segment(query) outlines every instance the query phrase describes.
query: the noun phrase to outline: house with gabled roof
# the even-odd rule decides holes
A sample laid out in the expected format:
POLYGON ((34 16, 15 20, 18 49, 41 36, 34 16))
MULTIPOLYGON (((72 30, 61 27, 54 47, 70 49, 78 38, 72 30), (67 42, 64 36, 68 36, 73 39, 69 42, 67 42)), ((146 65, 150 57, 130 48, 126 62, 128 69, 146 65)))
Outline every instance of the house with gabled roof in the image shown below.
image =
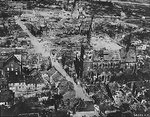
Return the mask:
POLYGON ((1 76, 2 76, 6 77, 8 82, 12 83, 19 82, 21 79, 22 81, 22 68, 21 59, 21 55, 16 55, 12 53, 2 53, 0 56, 0 72, 1 76))

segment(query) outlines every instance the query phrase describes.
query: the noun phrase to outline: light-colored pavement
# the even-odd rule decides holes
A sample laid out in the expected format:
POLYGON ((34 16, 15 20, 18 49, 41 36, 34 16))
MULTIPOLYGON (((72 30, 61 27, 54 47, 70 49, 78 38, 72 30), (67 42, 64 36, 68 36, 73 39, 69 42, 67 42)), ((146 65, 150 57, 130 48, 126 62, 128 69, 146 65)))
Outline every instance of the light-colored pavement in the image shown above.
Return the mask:
POLYGON ((22 23, 18 17, 16 20, 16 22, 23 30, 25 32, 29 35, 31 42, 34 46, 36 52, 38 53, 42 53, 43 56, 48 56, 51 54, 49 52, 45 51, 45 50, 42 44, 38 42, 38 39, 30 33, 30 32, 27 28, 23 23, 23 21, 22 23))
POLYGON ((76 92, 76 97, 79 97, 85 100, 85 101, 89 101, 91 100, 84 89, 79 85, 76 84, 73 79, 68 76, 70 75, 67 75, 67 74, 60 64, 59 64, 57 60, 53 59, 51 58, 53 58, 49 51, 44 51, 48 48, 42 47, 44 46, 40 43, 39 43, 37 38, 31 34, 29 30, 27 28, 19 18, 16 18, 16 22, 23 30, 25 32, 28 34, 31 40, 31 42, 34 46, 35 47, 35 51, 38 53, 42 53, 43 56, 50 56, 50 57, 52 61, 52 65, 63 75, 66 79, 74 84, 74 88, 76 92))
POLYGON ((76 84, 73 79, 74 78, 70 78, 70 77, 65 71, 60 64, 56 61, 54 62, 55 61, 52 62, 54 67, 63 75, 66 79, 74 84, 74 88, 76 92, 76 97, 79 97, 85 100, 86 101, 90 101, 91 100, 86 92, 81 86, 76 84))

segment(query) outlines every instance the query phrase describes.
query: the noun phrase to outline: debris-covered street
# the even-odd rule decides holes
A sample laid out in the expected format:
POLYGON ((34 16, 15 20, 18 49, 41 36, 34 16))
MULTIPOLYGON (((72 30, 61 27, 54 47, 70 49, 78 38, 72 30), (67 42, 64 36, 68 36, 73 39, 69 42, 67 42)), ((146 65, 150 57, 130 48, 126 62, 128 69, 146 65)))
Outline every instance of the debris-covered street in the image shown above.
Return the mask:
POLYGON ((150 117, 150 0, 0 0, 0 106, 1 116, 20 117, 104 117, 150 117))

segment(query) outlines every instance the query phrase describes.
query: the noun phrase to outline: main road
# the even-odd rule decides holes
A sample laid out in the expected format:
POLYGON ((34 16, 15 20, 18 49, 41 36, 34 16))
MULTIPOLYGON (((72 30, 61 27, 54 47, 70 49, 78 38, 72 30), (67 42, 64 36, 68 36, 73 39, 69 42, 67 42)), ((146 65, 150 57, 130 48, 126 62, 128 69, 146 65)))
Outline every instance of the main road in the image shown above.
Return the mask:
POLYGON ((76 97, 78 97, 85 100, 86 101, 91 101, 91 100, 85 90, 85 89, 82 88, 81 85, 77 85, 74 81, 73 78, 70 77, 65 71, 60 64, 56 59, 52 59, 53 58, 51 54, 50 55, 50 51, 46 51, 46 50, 50 50, 49 49, 43 46, 42 43, 39 42, 37 38, 38 37, 33 36, 24 24, 20 19, 21 18, 16 17, 15 20, 16 18, 16 22, 22 29, 22 30, 28 34, 30 38, 31 42, 34 46, 35 50, 37 53, 41 53, 42 55, 42 56, 46 57, 50 57, 51 58, 52 62, 52 65, 63 75, 66 79, 74 84, 74 89, 76 93, 76 97))

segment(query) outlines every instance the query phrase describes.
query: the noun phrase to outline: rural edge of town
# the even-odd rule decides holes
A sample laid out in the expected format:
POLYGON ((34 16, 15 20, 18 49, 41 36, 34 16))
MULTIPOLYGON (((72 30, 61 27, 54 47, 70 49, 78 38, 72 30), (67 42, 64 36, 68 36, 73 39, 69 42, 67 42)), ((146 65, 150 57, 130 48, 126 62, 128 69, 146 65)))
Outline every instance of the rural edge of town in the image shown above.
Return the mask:
POLYGON ((150 117, 150 0, 0 0, 0 117, 150 117))

